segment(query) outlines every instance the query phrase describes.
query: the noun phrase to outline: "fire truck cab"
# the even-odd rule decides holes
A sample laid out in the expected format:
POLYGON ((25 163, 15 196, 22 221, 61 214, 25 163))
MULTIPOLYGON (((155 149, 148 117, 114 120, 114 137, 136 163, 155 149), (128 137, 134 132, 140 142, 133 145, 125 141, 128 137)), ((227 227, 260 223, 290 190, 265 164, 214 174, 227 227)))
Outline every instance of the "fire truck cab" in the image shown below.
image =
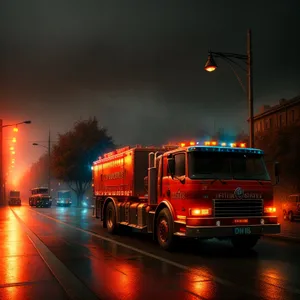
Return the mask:
POLYGON ((50 195, 47 187, 36 187, 38 188, 33 188, 31 191, 31 195, 29 198, 29 206, 42 207, 51 207, 52 203, 52 199, 50 195))
MULTIPOLYGON (((193 142, 174 147, 126 147, 107 154, 93 164, 93 189, 96 211, 96 217, 101 219, 110 233, 114 233, 122 225, 128 226, 140 231, 152 234, 162 248, 168 250, 173 248, 178 237, 208 239, 212 238, 229 239, 235 247, 245 249, 253 248, 261 236, 265 234, 275 234, 280 232, 280 225, 277 221, 276 209, 273 202, 273 190, 272 183, 264 162, 264 154, 262 150, 249 148, 243 143, 239 144, 235 143, 228 144, 211 141, 203 144, 193 142)), ((275 176, 278 180, 279 173, 278 164, 275 164, 275 176)))

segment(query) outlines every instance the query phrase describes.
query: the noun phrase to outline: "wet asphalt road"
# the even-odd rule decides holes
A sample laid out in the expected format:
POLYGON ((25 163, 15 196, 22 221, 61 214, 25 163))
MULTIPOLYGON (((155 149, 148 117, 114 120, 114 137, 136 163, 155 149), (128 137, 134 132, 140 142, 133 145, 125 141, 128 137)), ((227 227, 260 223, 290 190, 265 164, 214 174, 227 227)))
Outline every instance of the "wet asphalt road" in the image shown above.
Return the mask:
POLYGON ((88 209, 64 208, 56 208, 32 209, 26 206, 12 208, 20 218, 73 274, 78 278, 100 299, 198 299, 300 299, 300 244, 286 242, 266 238, 260 241, 255 250, 243 255, 234 251, 230 244, 225 242, 211 241, 195 243, 182 243, 179 249, 173 253, 169 253, 162 250, 149 238, 143 235, 126 233, 116 236, 109 235, 101 226, 100 221, 91 217, 92 211, 88 209))

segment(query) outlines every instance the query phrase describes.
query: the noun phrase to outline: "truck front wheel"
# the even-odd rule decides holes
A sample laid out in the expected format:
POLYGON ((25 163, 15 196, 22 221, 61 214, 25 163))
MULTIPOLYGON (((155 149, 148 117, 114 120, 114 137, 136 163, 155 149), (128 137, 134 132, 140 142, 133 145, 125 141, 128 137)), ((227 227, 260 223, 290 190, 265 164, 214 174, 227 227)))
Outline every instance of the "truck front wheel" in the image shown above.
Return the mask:
POLYGON ((260 236, 241 236, 239 237, 234 237, 230 240, 235 249, 246 251, 252 249, 257 243, 260 238, 260 236))
POLYGON ((108 232, 112 234, 116 232, 117 227, 116 220, 116 213, 114 205, 112 202, 109 202, 106 208, 105 213, 105 222, 108 232))
POLYGON ((157 219, 156 228, 157 241, 162 248, 166 250, 170 250, 174 249, 175 245, 175 237, 173 234, 174 230, 172 229, 174 228, 173 223, 172 217, 170 212, 166 207, 159 212, 157 219))

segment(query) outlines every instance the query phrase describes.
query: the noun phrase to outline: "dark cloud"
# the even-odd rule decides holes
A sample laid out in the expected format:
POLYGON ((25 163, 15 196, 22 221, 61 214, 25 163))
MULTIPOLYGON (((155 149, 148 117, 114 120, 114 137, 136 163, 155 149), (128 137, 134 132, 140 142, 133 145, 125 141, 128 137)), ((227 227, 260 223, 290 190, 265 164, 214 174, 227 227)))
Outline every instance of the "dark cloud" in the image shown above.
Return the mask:
MULTIPOLYGON (((244 53, 246 49, 246 30, 251 26, 253 33, 254 76, 256 107, 265 102, 271 103, 283 97, 290 97, 299 92, 299 73, 300 61, 299 52, 298 23, 299 1, 216 1, 102 1, 98 0, 90 1, 2 0, 0 10, 0 57, 1 73, 0 90, 1 100, 0 107, 3 117, 10 119, 30 117, 38 128, 28 133, 28 140, 45 136, 49 127, 55 132, 67 130, 78 119, 96 115, 120 143, 154 143, 178 136, 192 136, 203 130, 211 131, 213 127, 221 127, 234 132, 246 127, 247 108, 246 97, 228 66, 220 60, 218 72, 208 74, 203 69, 208 50, 244 53)), ((241 71, 241 78, 246 77, 241 71)))

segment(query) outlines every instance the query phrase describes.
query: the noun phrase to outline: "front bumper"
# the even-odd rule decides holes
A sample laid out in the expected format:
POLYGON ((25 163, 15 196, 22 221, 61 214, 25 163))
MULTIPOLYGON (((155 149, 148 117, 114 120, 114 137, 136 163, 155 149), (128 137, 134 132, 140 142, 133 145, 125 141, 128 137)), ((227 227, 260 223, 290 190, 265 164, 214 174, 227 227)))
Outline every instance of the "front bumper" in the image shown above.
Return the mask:
POLYGON ((212 238, 220 238, 237 236, 254 235, 275 234, 280 233, 280 224, 267 224, 261 225, 257 225, 227 226, 186 226, 185 234, 180 234, 187 237, 212 238))
POLYGON ((59 205, 63 205, 61 206, 66 205, 70 205, 73 203, 69 201, 57 201, 56 204, 59 205))
POLYGON ((8 201, 9 205, 20 205, 21 204, 21 200, 10 200, 8 201))
POLYGON ((50 201, 37 201, 36 206, 51 206, 52 202, 50 201))

